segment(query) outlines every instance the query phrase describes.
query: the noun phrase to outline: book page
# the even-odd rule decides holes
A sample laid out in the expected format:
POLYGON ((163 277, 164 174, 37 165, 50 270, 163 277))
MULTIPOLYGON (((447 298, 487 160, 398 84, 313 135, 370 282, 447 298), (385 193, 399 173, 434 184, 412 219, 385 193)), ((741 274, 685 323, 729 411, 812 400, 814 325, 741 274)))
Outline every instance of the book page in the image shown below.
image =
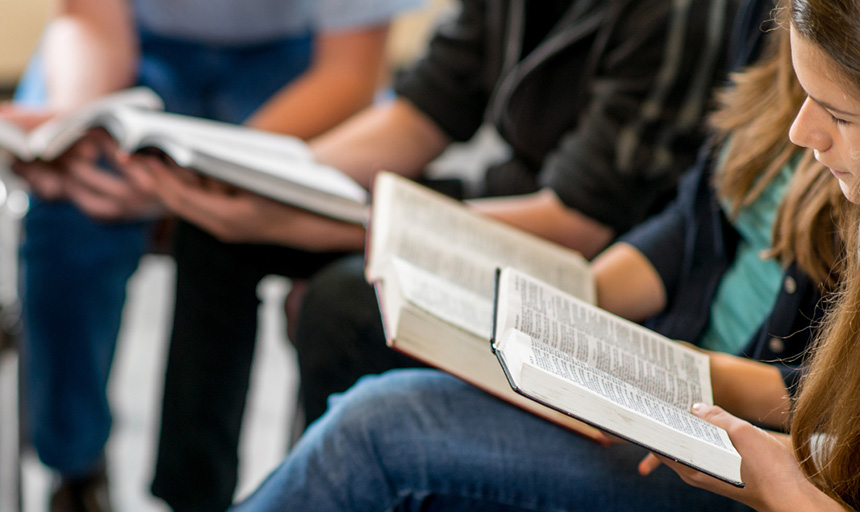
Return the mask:
MULTIPOLYGON (((663 337, 656 333, 577 299, 512 269, 506 269, 500 282, 500 304, 497 317, 499 324, 497 332, 513 329, 539 340, 548 347, 607 374, 686 411, 696 402, 711 403, 712 397, 709 373, 709 360, 706 355, 663 337)), ((564 366, 559 366, 558 371, 564 376, 564 366)))
POLYGON ((518 339, 512 349, 518 353, 516 357, 522 361, 521 376, 526 387, 531 369, 538 369, 589 390, 618 405, 667 425, 676 430, 705 441, 719 448, 727 449, 731 446, 719 428, 689 413, 689 406, 685 407, 667 401, 659 396, 575 358, 570 355, 522 333, 517 333, 518 339))
POLYGON ((51 160, 59 156, 81 138, 88 129, 92 127, 94 120, 113 109, 123 107, 130 107, 142 109, 161 110, 163 106, 162 100, 152 90, 145 87, 137 87, 113 93, 91 103, 68 115, 57 117, 46 122, 31 132, 29 143, 34 156, 47 160, 51 160))
POLYGON ((388 173, 380 173, 375 181, 368 274, 371 281, 388 258, 395 256, 410 262, 487 298, 493 298, 495 268, 502 266, 512 266, 530 273, 588 301, 594 301, 594 284, 587 262, 577 253, 490 218, 470 209, 462 203, 443 196, 404 178, 388 173))
POLYGON ((299 194, 323 194, 328 198, 338 198, 353 203, 367 205, 368 192, 351 178, 338 170, 314 161, 311 152, 304 142, 294 137, 254 130, 239 125, 174 114, 133 109, 115 109, 99 121, 121 142, 124 149, 130 152, 150 145, 162 149, 181 166, 192 167, 201 162, 210 164, 196 170, 209 176, 263 194, 285 184, 294 186, 299 194), (244 175, 237 174, 234 169, 244 169, 244 175))
POLYGON ((447 322, 463 329, 485 340, 491 339, 493 301, 466 288, 456 285, 405 260, 395 258, 389 263, 396 274, 404 299, 447 322))
POLYGON ((28 143, 28 133, 11 121, 0 119, 0 149, 6 150, 14 156, 22 160, 30 160, 32 157, 28 143))
POLYGON ((706 355, 583 302, 514 269, 507 268, 500 271, 496 304, 493 347, 513 389, 545 405, 736 485, 743 486, 740 474, 740 458, 724 430, 692 415, 690 408, 694 402, 712 403, 708 359, 706 355))
POLYGON ((305 142, 295 137, 253 129, 240 125, 178 114, 138 109, 116 109, 114 115, 121 124, 131 128, 138 134, 135 138, 139 140, 149 134, 158 134, 179 139, 186 143, 194 142, 201 148, 218 148, 235 155, 232 151, 241 151, 240 155, 257 154, 268 156, 278 162, 295 159, 309 161, 313 161, 313 155, 305 142))

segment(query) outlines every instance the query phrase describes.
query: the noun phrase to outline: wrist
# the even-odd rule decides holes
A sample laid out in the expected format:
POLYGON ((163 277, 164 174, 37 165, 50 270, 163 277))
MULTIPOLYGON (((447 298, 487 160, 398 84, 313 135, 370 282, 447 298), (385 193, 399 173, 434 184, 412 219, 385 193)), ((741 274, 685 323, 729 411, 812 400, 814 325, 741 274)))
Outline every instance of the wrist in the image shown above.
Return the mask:
POLYGON ((821 512, 844 512, 844 508, 838 503, 816 487, 806 478, 801 478, 794 484, 782 489, 767 498, 765 505, 755 508, 761 512, 792 512, 798 510, 821 512))

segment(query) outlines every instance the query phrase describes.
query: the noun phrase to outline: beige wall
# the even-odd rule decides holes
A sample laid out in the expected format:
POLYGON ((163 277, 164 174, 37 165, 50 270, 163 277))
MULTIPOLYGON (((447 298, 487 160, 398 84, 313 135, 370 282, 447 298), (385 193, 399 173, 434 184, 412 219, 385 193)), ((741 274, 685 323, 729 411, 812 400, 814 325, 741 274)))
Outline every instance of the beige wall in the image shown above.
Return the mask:
MULTIPOLYGON (((14 84, 34 47, 49 12, 51 2, 47 0, 0 0, 0 86, 14 84)), ((396 67, 409 61, 422 52, 435 18, 446 8, 453 4, 455 0, 427 0, 427 7, 405 15, 396 23, 392 31, 391 60, 396 67)))
POLYGON ((395 67, 402 66, 423 53, 428 38, 435 24, 435 20, 447 9, 452 7, 456 0, 426 0, 426 7, 410 13, 403 15, 397 20, 392 29, 390 48, 390 59, 395 67))
POLYGON ((11 85, 16 81, 28 58, 36 45, 38 38, 48 14, 50 2, 46 0, 0 0, 0 85, 11 85))

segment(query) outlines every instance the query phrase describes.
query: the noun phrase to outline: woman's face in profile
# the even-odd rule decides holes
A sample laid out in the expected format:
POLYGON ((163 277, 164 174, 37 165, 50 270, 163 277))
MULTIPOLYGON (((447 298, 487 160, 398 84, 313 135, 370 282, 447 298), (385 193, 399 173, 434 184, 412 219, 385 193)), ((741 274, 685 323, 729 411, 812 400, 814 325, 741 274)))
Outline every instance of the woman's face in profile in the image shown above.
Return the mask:
POLYGON ((814 150, 815 158, 830 170, 839 181, 841 189, 849 201, 860 205, 860 91, 839 68, 834 60, 816 45, 800 36, 792 26, 790 35, 793 65, 800 84, 808 96, 790 129, 790 138, 795 144, 814 150))

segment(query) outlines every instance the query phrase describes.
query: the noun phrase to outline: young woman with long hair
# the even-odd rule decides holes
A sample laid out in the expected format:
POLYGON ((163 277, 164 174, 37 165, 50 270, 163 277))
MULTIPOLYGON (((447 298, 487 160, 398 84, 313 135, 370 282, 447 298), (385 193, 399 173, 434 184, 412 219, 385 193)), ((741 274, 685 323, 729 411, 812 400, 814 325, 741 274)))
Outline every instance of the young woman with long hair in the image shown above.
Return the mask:
MULTIPOLYGON (((702 407, 700 414, 728 428, 734 442, 744 456, 746 472, 755 484, 740 491, 727 488, 675 465, 676 470, 692 483, 738 499, 763 510, 827 510, 860 509, 860 329, 860 246, 858 240, 860 208, 849 208, 837 219, 846 250, 842 259, 838 293, 834 295, 819 337, 809 351, 811 357, 794 405, 790 442, 783 445, 774 442, 775 437, 760 431, 716 408, 702 407), (772 471, 775 465, 781 466, 781 471, 772 471)), ((791 141, 811 150, 818 161, 829 169, 828 180, 837 182, 846 198, 853 203, 860 203, 860 43, 860 4, 851 0, 790 0, 784 10, 789 23, 793 65, 806 98, 790 130, 791 141)))
MULTIPOLYGON (((721 108, 714 118, 715 144, 681 186, 678 199, 671 207, 614 245, 594 262, 600 306, 626 317, 647 322, 662 333, 710 348, 715 403, 723 407, 693 406, 694 413, 726 428, 743 457, 742 475, 747 487, 737 488, 670 461, 665 461, 689 486, 650 456, 631 444, 597 446, 435 370, 401 370, 365 379, 337 400, 260 489, 235 510, 276 510, 312 507, 316 510, 699 510, 835 510, 857 505, 857 454, 860 378, 860 351, 852 350, 860 308, 860 277, 838 261, 847 246, 851 261, 858 262, 857 219, 849 202, 860 199, 860 167, 856 163, 860 146, 860 78, 860 51, 854 76, 840 70, 848 64, 828 56, 850 46, 860 32, 834 29, 836 43, 828 47, 803 31, 815 34, 823 21, 804 12, 851 0, 795 0, 791 5, 790 53, 788 23, 772 30, 767 54, 761 63, 734 77, 734 86, 720 94, 721 108), (838 311, 830 317, 791 422, 789 414, 802 372, 800 358, 812 345, 823 310, 818 303, 842 282, 838 311), (792 426, 792 436, 765 432, 748 421, 776 429, 792 426), (751 339, 739 356, 727 354, 739 339, 751 339), (790 136, 807 151, 791 144, 785 135, 796 116, 790 136)), ((860 27, 860 9, 840 6, 843 26, 850 19, 860 27)))

